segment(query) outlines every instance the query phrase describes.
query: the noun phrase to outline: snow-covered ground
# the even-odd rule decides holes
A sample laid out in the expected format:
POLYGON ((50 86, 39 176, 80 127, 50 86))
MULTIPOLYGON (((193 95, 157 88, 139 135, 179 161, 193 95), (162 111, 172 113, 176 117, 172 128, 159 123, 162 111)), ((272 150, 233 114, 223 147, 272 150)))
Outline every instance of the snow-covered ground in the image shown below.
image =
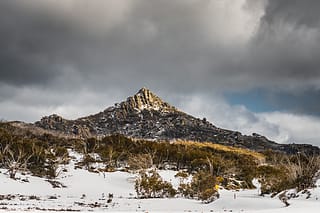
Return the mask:
MULTIPOLYGON (((12 180, 5 174, 6 170, 0 170, 0 211, 61 211, 73 210, 90 211, 114 211, 165 212, 247 212, 255 213, 310 212, 319 212, 320 206, 320 188, 310 189, 311 197, 306 200, 307 194, 300 194, 299 197, 289 200, 290 206, 286 207, 277 197, 274 198, 258 196, 258 190, 229 191, 225 190, 220 190, 220 199, 208 204, 204 204, 196 200, 182 198, 160 199, 135 199, 134 181, 137 175, 125 172, 99 173, 91 173, 82 169, 75 169, 74 166, 79 157, 74 154, 76 158, 70 162, 70 164, 65 166, 66 172, 62 172, 56 180, 66 187, 58 188, 53 188, 51 184, 45 179, 26 175, 18 174, 19 180, 12 180), (113 194, 112 201, 108 201, 109 197, 109 193, 113 194)), ((175 171, 165 170, 158 173, 166 180, 172 182, 173 186, 178 186, 179 180, 174 177, 175 171)))

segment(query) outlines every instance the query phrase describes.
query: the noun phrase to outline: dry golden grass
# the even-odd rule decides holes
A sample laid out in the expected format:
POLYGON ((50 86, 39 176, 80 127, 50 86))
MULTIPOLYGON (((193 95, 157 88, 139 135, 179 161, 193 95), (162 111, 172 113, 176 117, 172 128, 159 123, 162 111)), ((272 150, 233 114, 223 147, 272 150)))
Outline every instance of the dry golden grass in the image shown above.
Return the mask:
POLYGON ((204 148, 207 147, 217 150, 228 152, 236 153, 242 155, 247 155, 251 156, 255 158, 261 162, 264 162, 265 160, 265 156, 262 154, 248 149, 233 147, 217 144, 216 144, 209 142, 203 142, 187 141, 177 140, 177 141, 173 143, 178 144, 189 146, 200 147, 204 148))

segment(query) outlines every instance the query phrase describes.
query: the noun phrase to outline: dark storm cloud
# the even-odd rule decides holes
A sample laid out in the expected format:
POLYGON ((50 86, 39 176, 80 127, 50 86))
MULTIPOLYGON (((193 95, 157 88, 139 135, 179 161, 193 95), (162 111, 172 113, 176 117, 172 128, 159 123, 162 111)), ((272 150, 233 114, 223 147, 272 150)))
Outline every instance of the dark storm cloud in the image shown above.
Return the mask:
POLYGON ((4 83, 17 85, 40 84, 46 83, 50 79, 59 73, 60 66, 54 62, 56 57, 52 51, 50 54, 51 47, 54 46, 54 40, 50 41, 50 38, 55 38, 53 33, 58 30, 53 28, 53 24, 50 19, 45 16, 40 16, 40 14, 35 14, 18 7, 13 1, 1 1, 0 4, 0 32, 1 36, 0 41, 0 65, 1 69, 0 76, 0 82, 4 83))
POLYGON ((263 89, 269 94, 266 100, 272 105, 281 110, 285 110, 305 114, 320 115, 320 111, 315 105, 319 105, 320 81, 320 61, 317 59, 320 54, 320 14, 316 11, 320 6, 320 2, 311 0, 303 1, 285 1, 269 0, 265 9, 265 14, 262 18, 257 32, 249 44, 248 51, 243 60, 238 65, 250 75, 253 76, 253 80, 258 81, 263 89))
MULTIPOLYGON (((241 131, 247 134, 258 132, 280 142, 296 141, 301 142, 305 141, 312 142, 320 138, 320 121, 317 117, 297 114, 319 115, 320 65, 318 58, 320 52, 319 11, 320 3, 315 0, 170 0, 153 1, 147 0, 110 0, 106 1, 66 0, 61 1, 51 0, 2 0, 0 4, 0 119, 32 121, 39 120, 41 116, 56 113, 71 119, 98 112, 132 94, 143 86, 147 86, 174 105, 194 115, 207 118, 219 126, 241 131), (263 106, 272 105, 281 112, 252 113, 242 104, 229 106, 223 94, 244 94, 249 101, 250 91, 265 91, 263 106)), ((260 107, 256 99, 249 102, 256 107, 260 107)))
POLYGON ((314 28, 318 29, 320 22, 320 16, 319 12, 320 2, 315 0, 306 0, 302 1, 296 0, 280 0, 282 1, 274 0, 269 0, 266 8, 265 13, 264 20, 270 24, 275 23, 281 21, 288 22, 298 27, 305 26, 309 28, 314 28))
POLYGON ((244 63, 249 62, 247 67, 253 75, 262 76, 262 80, 279 82, 279 87, 285 87, 303 89, 310 87, 317 87, 320 79, 320 61, 317 59, 320 52, 320 15, 317 11, 320 5, 320 2, 311 0, 303 1, 285 1, 269 0, 266 7, 264 16, 262 17, 258 32, 253 39, 250 45, 250 51, 249 56, 244 63))
MULTIPOLYGON (((89 22, 83 13, 86 3, 74 8, 70 13, 66 12, 61 14, 58 9, 49 12, 40 7, 34 9, 26 6, 18 1, 1 1, 1 51, 1 81, 11 84, 42 84, 53 80, 58 76, 62 76, 71 69, 78 75, 86 79, 90 85, 100 81, 110 84, 115 81, 121 81, 135 87, 142 83, 141 76, 145 79, 146 83, 159 87, 165 83, 166 86, 175 85, 175 81, 182 78, 185 82, 201 90, 209 89, 203 85, 213 85, 222 86, 221 81, 233 83, 236 90, 250 86, 255 87, 260 84, 265 87, 274 84, 278 86, 296 83, 306 87, 314 85, 314 80, 319 78, 320 61, 316 58, 319 54, 319 16, 315 8, 319 8, 317 1, 274 1, 270 0, 267 4, 258 32, 245 44, 239 44, 231 38, 226 39, 229 28, 234 28, 225 20, 215 23, 215 16, 209 17, 202 14, 211 12, 206 10, 213 1, 139 1, 133 5, 124 19, 108 29, 99 22, 112 22, 99 16, 96 22, 89 22), (89 27, 90 24, 98 27, 89 27), (130 76, 130 81, 125 78, 130 76)), ((95 16, 94 12, 88 15, 95 16)), ((37 1, 31 1, 36 5, 37 1)))
MULTIPOLYGON (((309 91, 314 95, 318 94, 320 78, 320 63, 318 59, 320 53, 319 14, 316 10, 320 7, 318 1, 284 1, 270 0, 264 5, 262 0, 252 1, 231 0, 227 2, 214 0, 177 0, 151 1, 147 0, 133 1, 103 1, 95 2, 66 0, 62 2, 29 0, 27 4, 23 1, 0 1, 0 86, 44 88, 50 92, 39 97, 39 101, 48 98, 47 105, 55 105, 70 101, 77 94, 81 97, 80 91, 87 91, 107 99, 106 91, 117 90, 126 96, 144 85, 162 94, 176 93, 182 95, 193 93, 220 93, 224 91, 248 91, 259 88, 275 93, 279 91, 288 96, 309 91), (55 97, 64 92, 60 99, 55 97)), ((19 90, 14 90, 9 96, 13 99, 18 96, 19 90)), ((9 98, 4 89, 0 94, 2 100, 9 98)), ((280 106, 287 107, 279 101, 275 100, 280 106)))
POLYGON ((77 87, 83 83, 88 87, 98 88, 115 87, 121 84, 125 84, 129 90, 136 89, 143 85, 152 87, 160 90, 164 88, 171 90, 176 89, 184 91, 196 88, 203 90, 203 85, 209 85, 224 74, 223 60, 230 57, 230 54, 238 52, 237 48, 225 46, 220 43, 231 41, 224 39, 225 35, 223 28, 224 21, 211 21, 217 26, 210 26, 209 15, 203 17, 202 13, 210 13, 206 9, 211 1, 159 1, 155 2, 145 1, 134 2, 124 19, 113 25, 108 17, 100 16, 95 21, 91 20, 97 15, 93 12, 83 14, 88 4, 71 2, 79 7, 74 7, 70 13, 57 10, 46 10, 36 5, 40 2, 32 1, 34 8, 26 6, 19 1, 1 1, 1 51, 1 82, 19 85, 53 85, 52 87, 77 87), (79 79, 73 83, 74 78, 68 78, 66 84, 55 85, 57 77, 71 76, 70 72, 79 79), (176 84, 181 80, 187 84, 176 84), (110 22, 111 26, 103 24, 110 22))

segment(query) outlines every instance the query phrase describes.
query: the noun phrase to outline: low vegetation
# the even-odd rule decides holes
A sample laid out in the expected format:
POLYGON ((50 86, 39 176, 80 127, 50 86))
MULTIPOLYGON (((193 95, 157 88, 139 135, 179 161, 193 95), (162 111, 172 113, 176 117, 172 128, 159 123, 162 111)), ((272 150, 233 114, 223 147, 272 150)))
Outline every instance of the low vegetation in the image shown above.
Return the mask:
POLYGON ((136 179, 135 184, 135 189, 137 193, 138 198, 156 198, 173 197, 175 196, 177 192, 176 191, 169 182, 162 180, 162 179, 158 173, 154 170, 149 170, 151 171, 141 171, 138 178, 136 179))
POLYGON ((235 147, 221 145, 208 142, 203 142, 185 141, 179 140, 174 144, 180 144, 197 148, 202 147, 206 147, 211 148, 215 150, 220 150, 220 151, 236 153, 240 155, 248 155, 253 157, 261 162, 264 162, 265 160, 265 155, 264 155, 261 153, 257 152, 247 149, 235 147))
MULTIPOLYGON (((218 179, 209 173, 204 171, 201 171, 194 173, 191 182, 187 182, 181 181, 178 190, 174 189, 171 183, 164 181, 154 169, 148 171, 144 170, 140 172, 138 177, 135 182, 135 189, 139 198, 156 198, 173 197, 177 195, 181 197, 191 198, 195 198, 200 200, 205 203, 209 203, 220 197, 217 189, 218 179)), ((176 177, 186 178, 188 175, 187 173, 179 172, 176 177)))
POLYGON ((270 151, 268 151, 264 154, 269 157, 267 157, 266 162, 268 164, 258 166, 255 176, 259 178, 259 179, 262 184, 261 192, 262 194, 271 193, 278 193, 284 190, 291 188, 296 188, 298 192, 311 187, 314 187, 316 175, 320 169, 320 157, 316 155, 307 156, 303 153, 299 153, 294 155, 287 155, 270 151))
POLYGON ((187 141, 165 142, 158 142, 143 140, 135 140, 119 135, 113 135, 102 138, 77 139, 57 137, 49 134, 36 134, 23 130, 17 129, 6 123, 0 123, 0 168, 5 168, 11 178, 15 179, 17 171, 29 172, 34 175, 54 179, 59 173, 59 165, 67 163, 70 158, 67 153, 69 148, 83 154, 83 159, 77 166, 96 172, 102 171, 109 172, 120 168, 127 171, 141 171, 140 175, 136 182, 136 190, 139 198, 180 196, 199 199, 205 202, 211 202, 218 197, 216 186, 222 186, 227 189, 253 188, 252 179, 257 178, 262 183, 261 193, 277 193, 290 188, 296 188, 300 191, 313 186, 315 176, 320 168, 320 156, 308 156, 302 153, 291 155, 270 151, 259 153, 245 149, 224 146, 211 143, 203 143, 187 141), (169 169, 180 171, 177 175, 181 183, 178 189, 173 189, 170 183, 163 181, 157 173, 149 168, 164 169, 169 169), (191 174, 193 178, 189 183, 185 181, 191 174), (104 166, 97 168, 93 167, 98 163, 104 166))
POLYGON ((36 176, 43 176, 49 178, 55 178, 57 175, 57 169, 58 165, 69 162, 68 161, 67 143, 63 145, 63 141, 50 135, 46 135, 36 136, 30 133, 20 134, 13 134, 11 130, 9 125, 1 124, 0 127, 0 168, 6 168, 10 178, 15 179, 17 171, 26 172, 30 172, 36 176))

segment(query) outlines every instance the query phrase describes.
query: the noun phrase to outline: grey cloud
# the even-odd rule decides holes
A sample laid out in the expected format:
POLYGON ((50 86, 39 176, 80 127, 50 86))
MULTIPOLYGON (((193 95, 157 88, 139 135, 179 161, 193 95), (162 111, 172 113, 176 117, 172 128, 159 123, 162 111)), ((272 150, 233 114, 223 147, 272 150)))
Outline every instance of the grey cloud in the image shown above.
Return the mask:
POLYGON ((42 21, 46 18, 26 13, 13 5, 3 0, 0 4, 1 9, 0 18, 1 22, 0 31, 1 35, 0 44, 0 65, 1 69, 0 78, 0 82, 11 84, 20 85, 32 83, 47 82, 50 77, 59 72, 59 67, 54 62, 54 58, 47 53, 40 50, 47 47, 49 51, 50 42, 42 40, 41 33, 48 33, 48 29, 44 29, 45 25, 40 26, 42 21), (49 61, 51 62, 49 67, 49 61))
POLYGON ((320 63, 317 56, 320 54, 320 27, 320 16, 316 8, 319 8, 319 2, 310 0, 306 1, 283 1, 269 0, 263 16, 257 33, 250 44, 249 53, 245 59, 246 66, 243 68, 251 70, 252 74, 257 73, 257 76, 269 83, 273 81, 277 83, 279 88, 283 87, 296 88, 301 89, 301 87, 309 88, 316 87, 320 78, 320 63))
POLYGON ((84 85, 96 90, 112 88, 125 84, 129 91, 144 85, 158 89, 177 90, 181 92, 222 90, 244 90, 260 86, 268 89, 275 86, 279 89, 302 87, 306 88, 315 87, 320 80, 319 63, 319 34, 315 16, 312 8, 317 8, 317 1, 293 1, 268 1, 256 35, 248 33, 247 38, 241 37, 245 30, 241 29, 234 30, 232 24, 240 24, 251 20, 260 18, 256 11, 262 10, 256 2, 250 1, 242 5, 237 5, 239 1, 231 1, 230 20, 234 16, 234 23, 220 17, 224 15, 219 7, 224 3, 213 1, 144 1, 130 2, 130 6, 114 18, 111 14, 104 16, 99 7, 91 6, 89 12, 85 9, 89 5, 83 1, 74 1, 68 0, 69 4, 42 3, 32 0, 33 8, 17 1, 3 1, 1 7, 1 27, 2 37, 0 43, 1 47, 1 81, 12 85, 35 84, 53 88, 60 87, 71 89, 84 85), (65 82, 61 81, 65 76, 76 76, 65 82), (182 81, 186 84, 176 84, 182 81), (235 21, 242 18, 242 22, 235 21), (305 24, 310 20, 310 25, 305 24))
POLYGON ((298 0, 284 0, 280 1, 276 0, 269 0, 265 11, 265 15, 263 19, 267 22, 271 24, 281 21, 284 22, 288 22, 298 27, 305 26, 308 28, 314 28, 318 29, 320 24, 320 15, 318 11, 320 6, 320 2, 315 0, 306 0, 302 1, 298 0))
MULTIPOLYGON (((20 5, 17 0, 12 3, 3 2, 0 8, 8 12, 2 13, 1 22, 1 31, 5 33, 1 40, 1 68, 2 66, 1 81, 6 83, 20 85, 26 84, 51 85, 55 88, 56 79, 68 74, 66 70, 71 68, 79 81, 73 82, 65 82, 67 85, 77 87, 82 83, 89 87, 110 88, 123 83, 132 90, 144 85, 159 88, 177 89, 181 91, 190 90, 190 86, 201 89, 199 82, 208 82, 201 85, 207 85, 222 74, 219 66, 221 60, 237 50, 232 47, 225 47, 221 44, 223 40, 223 20, 220 26, 213 26, 208 36, 210 26, 201 22, 208 17, 201 16, 211 1, 161 1, 157 2, 139 1, 128 11, 125 19, 103 30, 104 24, 100 27, 100 22, 109 22, 109 20, 84 21, 84 27, 76 19, 81 19, 84 4, 74 8, 80 10, 61 14, 54 10, 47 13, 39 7, 32 8, 20 5), (177 84, 177 81, 182 81, 188 84, 177 84), (97 25, 97 27, 85 26, 89 24, 97 25), (219 37, 216 42, 211 36, 219 37)), ((35 5, 38 1, 32 1, 35 5)))
MULTIPOLYGON (((15 0, 0 1, 0 108, 7 109, 8 118, 16 114, 14 108, 8 111, 9 103, 16 106, 25 105, 32 115, 25 119, 37 121, 39 115, 55 111, 64 115, 70 113, 75 116, 91 113, 131 94, 139 88, 145 86, 170 99, 173 104, 179 104, 178 97, 195 94, 204 94, 214 100, 212 93, 221 93, 225 91, 247 91, 251 89, 262 88, 276 95, 281 92, 279 97, 272 100, 276 106, 285 107, 294 112, 317 114, 317 109, 306 107, 302 104, 296 109, 283 103, 283 96, 291 97, 298 93, 297 100, 303 100, 302 96, 309 91, 311 100, 318 97, 320 86, 320 63, 318 59, 320 52, 319 14, 317 10, 320 4, 316 1, 266 0, 239 0, 219 1, 211 0, 116 1, 89 2, 82 0, 49 1, 32 0, 26 2, 15 0), (82 106, 90 102, 93 105, 84 110, 82 106)), ((242 114, 246 119, 239 121, 239 127, 253 123, 265 124, 271 132, 276 127, 270 126, 244 110, 239 110, 233 116, 242 114)))

